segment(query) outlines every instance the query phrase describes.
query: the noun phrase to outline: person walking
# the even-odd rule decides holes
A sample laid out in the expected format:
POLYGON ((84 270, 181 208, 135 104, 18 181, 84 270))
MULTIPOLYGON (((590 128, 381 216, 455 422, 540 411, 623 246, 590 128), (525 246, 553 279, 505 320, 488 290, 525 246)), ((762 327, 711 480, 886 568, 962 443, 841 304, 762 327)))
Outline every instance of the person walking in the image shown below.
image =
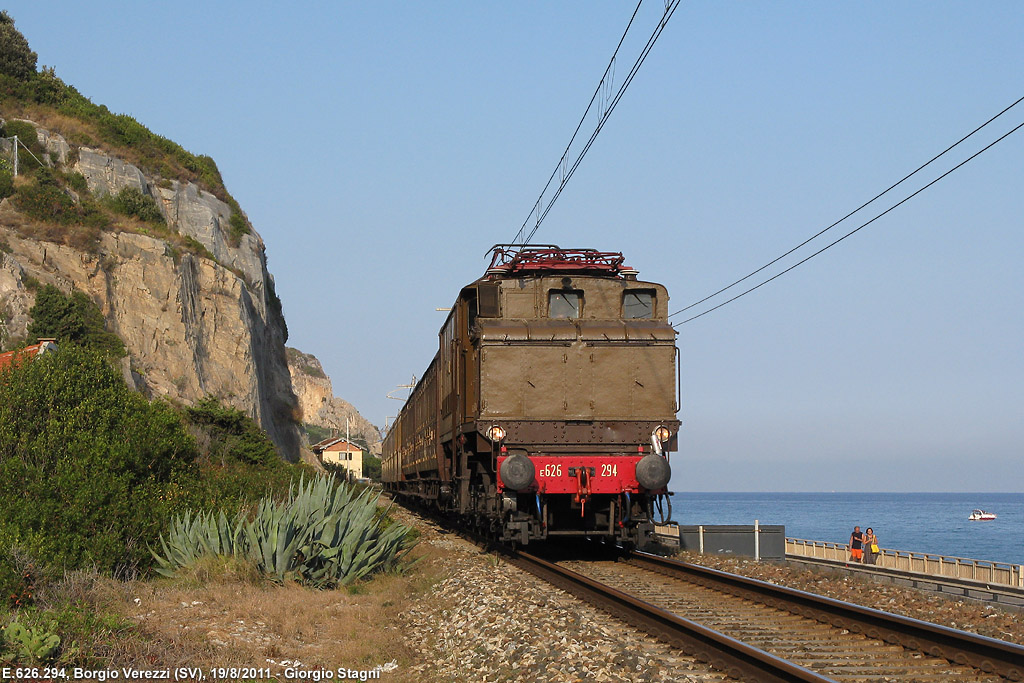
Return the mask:
POLYGON ((863 554, 863 547, 864 535, 860 530, 860 526, 855 526, 849 541, 850 557, 850 562, 862 562, 863 554))
POLYGON ((872 528, 868 527, 865 532, 863 540, 864 552, 863 550, 864 564, 875 565, 880 551, 878 544, 878 539, 872 528))

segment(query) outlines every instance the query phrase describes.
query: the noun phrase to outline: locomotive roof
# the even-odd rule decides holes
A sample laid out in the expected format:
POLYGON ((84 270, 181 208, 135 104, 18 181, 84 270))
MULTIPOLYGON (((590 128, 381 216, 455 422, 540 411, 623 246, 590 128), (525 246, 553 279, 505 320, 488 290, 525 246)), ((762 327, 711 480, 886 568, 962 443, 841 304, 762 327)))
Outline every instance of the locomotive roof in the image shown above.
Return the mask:
POLYGON ((556 274, 569 274, 605 276, 624 279, 635 279, 637 271, 624 264, 625 258, 621 252, 606 252, 585 248, 562 248, 556 245, 529 245, 498 244, 491 247, 492 259, 486 273, 487 277, 556 274))

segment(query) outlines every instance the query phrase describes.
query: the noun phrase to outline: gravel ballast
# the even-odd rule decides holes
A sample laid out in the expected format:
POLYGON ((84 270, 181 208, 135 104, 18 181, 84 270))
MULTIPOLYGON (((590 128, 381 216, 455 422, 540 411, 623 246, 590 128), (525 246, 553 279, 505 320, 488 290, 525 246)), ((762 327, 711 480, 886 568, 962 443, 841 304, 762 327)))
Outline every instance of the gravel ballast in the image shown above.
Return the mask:
POLYGON ((444 551, 447 574, 437 582, 430 594, 404 615, 402 627, 408 646, 420 655, 413 671, 422 681, 522 681, 697 682, 730 680, 723 674, 516 568, 484 552, 470 542, 417 518, 401 519, 423 530, 422 542, 444 551))

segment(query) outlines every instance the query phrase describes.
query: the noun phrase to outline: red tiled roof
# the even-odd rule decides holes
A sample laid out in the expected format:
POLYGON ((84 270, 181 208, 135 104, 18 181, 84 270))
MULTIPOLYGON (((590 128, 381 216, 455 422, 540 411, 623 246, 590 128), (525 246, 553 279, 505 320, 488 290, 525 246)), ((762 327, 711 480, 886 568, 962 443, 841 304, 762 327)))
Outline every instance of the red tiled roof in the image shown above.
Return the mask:
POLYGON ((37 356, 57 349, 57 347, 53 340, 43 340, 36 344, 28 346, 24 348, 0 354, 0 370, 4 369, 21 360, 32 360, 37 356))
POLYGON ((350 452, 363 451, 360 447, 347 441, 343 438, 332 437, 321 441, 311 446, 314 453, 320 453, 324 451, 339 452, 350 452))

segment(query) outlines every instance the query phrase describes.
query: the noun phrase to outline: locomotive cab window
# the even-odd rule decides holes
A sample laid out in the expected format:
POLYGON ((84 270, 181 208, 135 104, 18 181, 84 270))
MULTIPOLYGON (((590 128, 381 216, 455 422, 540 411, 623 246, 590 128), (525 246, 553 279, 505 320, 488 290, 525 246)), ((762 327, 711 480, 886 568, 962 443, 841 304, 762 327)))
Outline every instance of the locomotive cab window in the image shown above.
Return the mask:
POLYGON ((480 317, 496 318, 501 316, 500 307, 500 286, 496 283, 481 283, 478 287, 478 313, 480 317))
POLYGON ((655 298, 653 290, 626 290, 623 295, 623 318, 628 319, 642 319, 654 317, 654 310, 655 298))
POLYGON ((580 318, 583 299, 583 292, 579 290, 551 290, 549 293, 548 304, 548 318, 574 319, 580 318))

